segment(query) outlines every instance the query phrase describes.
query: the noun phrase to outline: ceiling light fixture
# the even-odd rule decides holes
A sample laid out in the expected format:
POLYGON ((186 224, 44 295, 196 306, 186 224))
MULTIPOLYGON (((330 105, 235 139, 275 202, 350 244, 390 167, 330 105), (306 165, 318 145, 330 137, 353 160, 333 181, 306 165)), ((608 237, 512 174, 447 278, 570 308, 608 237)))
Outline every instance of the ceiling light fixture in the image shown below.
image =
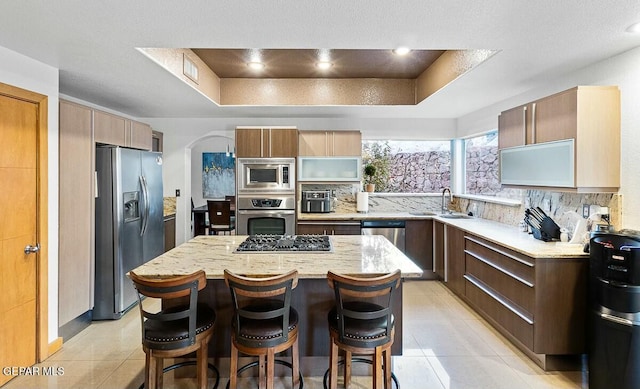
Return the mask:
POLYGON ((255 70, 260 70, 264 69, 265 65, 263 63, 259 62, 250 62, 246 64, 252 69, 255 70))
POLYGON ((317 62, 316 65, 319 69, 325 70, 330 68, 333 66, 331 62, 325 61, 319 61, 321 62, 317 62))
POLYGON ((399 47, 391 51, 398 56, 403 56, 408 54, 408 53, 412 50, 406 47, 399 47))
POLYGON ((625 31, 631 33, 640 33, 640 22, 636 22, 638 23, 631 24, 631 25, 627 27, 625 31))

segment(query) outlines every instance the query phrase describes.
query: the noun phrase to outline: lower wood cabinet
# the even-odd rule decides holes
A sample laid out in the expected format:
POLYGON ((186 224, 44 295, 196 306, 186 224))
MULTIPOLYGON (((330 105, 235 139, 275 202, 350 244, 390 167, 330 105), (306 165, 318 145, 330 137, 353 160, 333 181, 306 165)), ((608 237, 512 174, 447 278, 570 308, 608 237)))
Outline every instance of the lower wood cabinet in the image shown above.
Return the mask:
POLYGON ((454 292, 460 296, 464 296, 465 288, 464 276, 465 270, 464 245, 464 231, 448 225, 445 225, 445 250, 446 255, 445 264, 445 284, 454 292))
POLYGON ((567 354, 577 356, 586 352, 585 344, 586 298, 588 260, 584 258, 533 258, 451 226, 445 225, 445 240, 446 285, 543 368, 549 370, 561 368, 567 354))
POLYGON ((175 247, 176 238, 176 223, 175 216, 171 216, 173 217, 168 217, 164 218, 164 252, 168 251, 175 247))
POLYGON ((433 237, 433 267, 435 274, 439 279, 443 280, 445 276, 445 264, 444 257, 445 253, 444 242, 444 231, 445 225, 441 222, 433 219, 433 229, 432 233, 433 237))
POLYGON ((301 235, 305 234, 324 235, 361 235, 360 222, 320 221, 298 221, 296 229, 296 233, 301 235))
POLYGON ((422 278, 427 279, 434 279, 436 277, 433 271, 433 241, 431 238, 433 234, 433 221, 429 219, 421 220, 405 220, 405 254, 423 270, 422 278))

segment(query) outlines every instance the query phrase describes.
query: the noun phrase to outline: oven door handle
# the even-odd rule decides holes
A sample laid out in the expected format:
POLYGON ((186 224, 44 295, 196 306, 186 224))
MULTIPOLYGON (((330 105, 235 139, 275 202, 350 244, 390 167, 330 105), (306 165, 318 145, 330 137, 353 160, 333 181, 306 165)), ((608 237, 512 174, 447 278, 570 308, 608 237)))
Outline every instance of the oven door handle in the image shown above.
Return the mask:
POLYGON ((295 215, 295 211, 293 210, 238 210, 235 212, 239 215, 264 215, 269 216, 276 215, 295 215))

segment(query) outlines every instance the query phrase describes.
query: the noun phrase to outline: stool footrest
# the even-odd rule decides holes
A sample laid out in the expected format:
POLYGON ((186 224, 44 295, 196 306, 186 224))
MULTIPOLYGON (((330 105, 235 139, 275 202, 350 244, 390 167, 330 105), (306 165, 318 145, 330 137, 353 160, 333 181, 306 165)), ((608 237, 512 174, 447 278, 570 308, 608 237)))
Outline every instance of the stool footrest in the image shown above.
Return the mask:
MULTIPOLYGON (((163 368, 163 374, 181 367, 195 365, 197 364, 197 361, 187 361, 181 362, 163 368)), ((216 373, 216 379, 212 389, 217 389, 220 379, 220 375, 218 369, 212 364, 208 363, 208 368, 216 373)), ((140 389, 144 389, 144 383, 138 388, 140 389)))
MULTIPOLYGON (((371 360, 364 358, 351 358, 351 362, 357 362, 357 363, 361 362, 373 365, 373 363, 371 360)), ((328 385, 328 377, 331 369, 327 369, 324 375, 323 381, 323 385, 324 389, 328 388, 327 383, 328 385)), ((398 381, 397 378, 393 372, 391 372, 391 377, 393 382, 394 382, 396 389, 400 389, 400 386, 398 381)), ((344 365, 345 362, 344 359, 340 361, 338 361, 338 366, 344 365)))
MULTIPOLYGON (((251 368, 260 366, 258 361, 254 361, 247 364, 239 368, 238 369, 236 374, 240 374, 245 371, 251 368)), ((293 367, 291 363, 282 360, 276 359, 273 361, 277 364, 283 365, 289 368, 293 369, 293 367)), ((300 385, 299 383, 298 389, 303 389, 303 385, 304 383, 302 373, 299 373, 299 377, 300 385)), ((230 381, 226 384, 226 389, 230 389, 230 381)))

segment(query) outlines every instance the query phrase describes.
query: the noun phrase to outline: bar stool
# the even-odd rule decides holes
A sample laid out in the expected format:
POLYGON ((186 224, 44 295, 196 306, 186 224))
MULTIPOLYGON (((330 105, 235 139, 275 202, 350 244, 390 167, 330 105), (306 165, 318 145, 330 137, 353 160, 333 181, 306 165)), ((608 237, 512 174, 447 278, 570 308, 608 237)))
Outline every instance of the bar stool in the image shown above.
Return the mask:
POLYGON ((146 355, 145 368, 145 381, 142 387, 153 389, 162 387, 162 373, 187 365, 196 365, 198 384, 198 389, 205 389, 207 384, 207 367, 216 373, 216 380, 213 389, 217 388, 219 380, 219 373, 215 366, 207 363, 208 353, 208 343, 212 336, 216 315, 214 311, 204 304, 198 304, 198 291, 203 289, 206 285, 205 271, 201 270, 189 275, 160 279, 140 276, 131 271, 129 276, 138 292, 139 306, 141 315, 142 339, 143 348, 146 355), (163 369, 163 359, 181 357, 196 351, 196 361, 178 363, 163 369), (160 311, 153 312, 144 308, 143 297, 162 299, 163 306, 160 311), (188 302, 170 306, 164 307, 165 303, 173 299, 183 299, 188 297, 188 302))
POLYGON ((337 389, 337 381, 338 365, 344 363, 344 384, 346 389, 349 385, 351 378, 351 362, 365 362, 373 365, 373 388, 378 389, 382 387, 390 389, 392 379, 398 389, 398 381, 391 371, 391 348, 394 338, 393 293, 400 283, 400 269, 389 274, 375 277, 355 277, 344 275, 339 275, 329 271, 327 277, 329 285, 335 292, 335 306, 328 314, 331 344, 329 367, 324 377, 324 387, 327 388, 327 376, 329 376, 329 384, 331 389, 337 389), (372 355, 372 360, 357 358, 352 360, 352 354, 361 355, 372 355), (345 356, 342 363, 338 363, 339 350, 345 350, 345 356))
POLYGON ((252 367, 259 366, 259 388, 273 389, 274 383, 274 365, 278 363, 290 367, 292 371, 292 389, 299 384, 299 388, 303 388, 303 379, 299 369, 298 330, 298 312, 290 306, 292 290, 297 286, 298 274, 295 269, 285 274, 266 278, 252 278, 241 276, 225 270, 224 274, 226 283, 230 290, 234 309, 232 321, 232 334, 230 366, 230 378, 227 388, 236 389, 238 374, 252 367), (238 357, 239 352, 244 354, 258 357, 258 361, 249 364, 238 369, 238 357), (292 360, 290 364, 284 361, 275 359, 275 354, 285 351, 291 347, 292 360))

